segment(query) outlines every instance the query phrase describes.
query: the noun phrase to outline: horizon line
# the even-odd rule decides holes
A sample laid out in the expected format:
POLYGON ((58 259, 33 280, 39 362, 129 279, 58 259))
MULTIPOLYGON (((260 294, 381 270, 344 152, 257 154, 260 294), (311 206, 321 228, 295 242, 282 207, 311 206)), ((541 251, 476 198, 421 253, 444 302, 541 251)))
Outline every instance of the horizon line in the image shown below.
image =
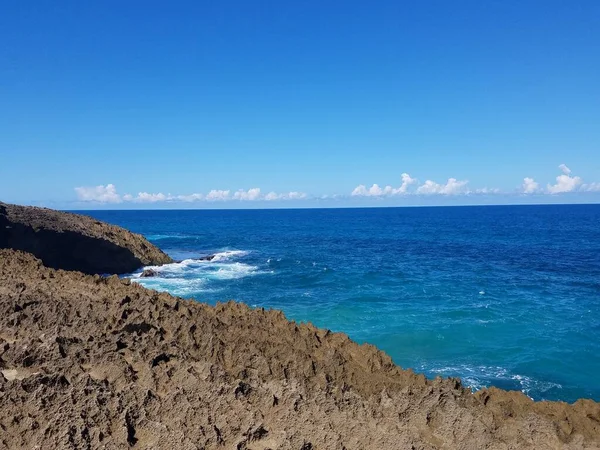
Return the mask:
POLYGON ((389 209, 412 208, 460 208, 501 207, 527 207, 534 206, 538 207, 565 206, 600 206, 600 201, 593 203, 544 203, 486 204, 432 205, 395 205, 354 206, 306 207, 282 207, 260 208, 118 208, 114 209, 108 208, 82 209, 56 209, 59 211, 71 212, 76 211, 166 211, 260 211, 283 210, 329 210, 352 209, 389 209))

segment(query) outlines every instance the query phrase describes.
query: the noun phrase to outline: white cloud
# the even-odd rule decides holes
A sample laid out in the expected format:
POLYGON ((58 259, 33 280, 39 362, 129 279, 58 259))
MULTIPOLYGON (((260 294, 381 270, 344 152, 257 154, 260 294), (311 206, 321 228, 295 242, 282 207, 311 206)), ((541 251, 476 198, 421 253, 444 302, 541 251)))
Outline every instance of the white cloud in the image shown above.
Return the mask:
POLYGON ((307 194, 305 193, 293 191, 286 194, 283 194, 283 199, 296 200, 305 199, 307 198, 307 194))
POLYGON ((587 184, 583 184, 580 189, 580 191, 587 192, 600 192, 600 183, 598 182, 594 182, 587 184))
POLYGON ((368 195, 368 191, 365 186, 366 185, 362 185, 362 184, 358 186, 352 191, 351 196, 366 196, 368 195))
POLYGON ((564 164, 561 164, 558 166, 561 171, 566 175, 570 175, 571 174, 571 170, 564 164))
MULTIPOLYGON (((469 181, 449 178, 447 182, 441 184, 431 180, 426 181, 415 189, 409 188, 418 181, 406 173, 402 173, 402 185, 396 189, 390 186, 381 187, 378 183, 369 187, 361 183, 351 192, 351 196, 370 197, 378 198, 387 196, 413 194, 426 195, 454 195, 477 194, 489 195, 502 194, 500 189, 485 187, 471 190, 468 186, 469 181)), ((531 177, 525 177, 519 191, 526 194, 554 194, 570 192, 600 192, 600 182, 584 183, 581 177, 572 175, 572 170, 565 164, 560 164, 558 167, 562 173, 556 179, 556 184, 547 183, 546 189, 531 177)))
MULTIPOLYGON (((175 195, 160 193, 139 192, 136 196, 128 194, 122 195, 118 194, 114 184, 103 185, 87 187, 76 187, 75 191, 79 201, 105 203, 111 203, 134 202, 139 203, 221 201, 286 201, 300 200, 309 198, 306 193, 295 191, 279 193, 271 191, 264 195, 258 186, 247 190, 241 189, 236 191, 212 189, 208 194, 198 193, 182 195, 175 195)), ((437 183, 431 180, 426 180, 423 184, 419 184, 416 178, 412 178, 408 173, 401 173, 401 186, 395 187, 389 185, 381 186, 376 183, 368 187, 362 184, 357 186, 350 194, 354 197, 362 197, 383 198, 395 196, 418 195, 492 195, 503 193, 498 189, 485 187, 471 190, 468 186, 469 181, 449 178, 446 183, 437 183)), ((584 183, 581 177, 572 175, 571 169, 563 163, 558 166, 561 172, 556 178, 555 184, 548 183, 545 188, 532 178, 525 177, 519 191, 525 194, 555 194, 573 192, 600 192, 600 182, 584 183)), ((315 197, 309 197, 317 200, 347 198, 347 195, 323 195, 315 197)))
POLYGON ((93 187, 76 187, 75 191, 79 200, 82 201, 90 201, 104 203, 120 203, 122 200, 120 196, 116 191, 116 187, 112 183, 105 186, 101 185, 93 187))
POLYGON ((206 200, 211 201, 221 201, 228 200, 229 198, 230 191, 228 190, 216 190, 212 189, 206 196, 206 200))
POLYGON ((234 193, 233 198, 237 200, 246 200, 251 201, 258 200, 260 197, 260 192, 261 192, 260 188, 253 188, 246 191, 242 189, 241 189, 234 193))
POLYGON ((162 193, 155 194, 144 192, 140 192, 136 197, 131 199, 131 201, 145 203, 151 203, 160 202, 172 199, 171 195, 166 195, 162 193))
POLYGON ((402 179, 402 183, 401 185, 398 189, 396 193, 401 194, 403 194, 407 192, 409 186, 418 182, 415 178, 411 178, 409 174, 407 173, 402 173, 401 177, 402 179))
POLYGON ((294 200, 300 200, 308 198, 307 194, 302 192, 294 191, 283 193, 270 192, 262 196, 260 188, 252 188, 247 190, 239 189, 232 194, 230 190, 219 190, 213 189, 208 194, 196 193, 185 195, 175 195, 160 193, 139 192, 136 196, 129 194, 121 196, 116 192, 116 188, 112 183, 105 186, 87 187, 79 187, 75 188, 77 196, 80 201, 91 201, 105 203, 133 202, 138 203, 153 203, 171 201, 189 202, 206 201, 226 201, 230 200, 251 201, 294 200))
POLYGON ((204 194, 200 193, 193 193, 195 194, 184 195, 180 195, 176 197, 176 199, 181 201, 188 202, 192 202, 204 200, 205 198, 204 194))
POLYGON ((525 177, 523 181, 522 187, 523 193, 528 194, 530 194, 535 193, 539 191, 539 183, 535 182, 534 178, 525 177))
POLYGON ((391 191, 391 187, 390 186, 386 186, 385 190, 381 188, 378 184, 373 184, 371 188, 368 191, 367 195, 372 196, 381 196, 390 191, 391 191))
POLYGON ((449 178, 446 184, 439 184, 431 180, 428 180, 416 190, 418 194, 433 195, 431 194, 452 195, 466 194, 470 192, 466 187, 469 181, 465 180, 460 181, 455 178, 449 178))
POLYGON ((486 187, 484 188, 477 189, 473 192, 476 194, 497 194, 501 193, 501 190, 496 188, 488 188, 486 187))
POLYGON ((564 164, 560 164, 559 169, 564 173, 556 177, 556 184, 553 185, 549 184, 547 186, 547 192, 551 194, 563 193, 575 191, 578 186, 582 184, 582 179, 577 176, 571 177, 571 170, 564 164))
POLYGON ((351 196, 363 196, 376 197, 398 195, 406 194, 410 185, 414 184, 418 181, 410 176, 408 173, 402 173, 401 177, 402 179, 402 183, 400 187, 394 189, 392 186, 388 185, 382 188, 377 184, 373 184, 368 190, 365 185, 359 185, 352 191, 351 196))
POLYGON ((278 194, 274 192, 270 192, 264 196, 264 200, 268 201, 281 200, 299 200, 307 198, 307 194, 300 192, 293 191, 291 192, 278 194))

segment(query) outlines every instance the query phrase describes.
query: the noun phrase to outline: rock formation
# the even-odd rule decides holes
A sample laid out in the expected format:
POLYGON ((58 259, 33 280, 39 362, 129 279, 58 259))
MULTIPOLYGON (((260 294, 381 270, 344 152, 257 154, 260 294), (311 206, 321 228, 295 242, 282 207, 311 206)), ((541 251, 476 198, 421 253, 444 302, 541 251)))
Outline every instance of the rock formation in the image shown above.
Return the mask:
POLYGON ((214 307, 152 291, 114 276, 107 278, 47 268, 29 253, 0 249, 0 448, 13 449, 29 448, 250 449, 448 449, 455 448, 522 449, 597 448, 600 444, 600 404, 582 399, 572 405, 558 402, 533 402, 521 393, 490 389, 473 394, 455 379, 430 379, 396 367, 388 356, 369 345, 358 345, 344 335, 289 321, 279 312, 252 308, 232 302, 214 307))
POLYGON ((9 248, 21 250, 31 253, 43 261, 47 267, 81 271, 89 274, 100 273, 117 274, 131 272, 145 265, 158 265, 172 262, 171 258, 147 241, 144 237, 117 226, 107 224, 87 216, 35 207, 29 207, 0 203, 0 248, 9 248))
POLYGON ((159 276, 159 272, 157 270, 153 269, 144 269, 140 275, 141 278, 146 278, 155 277, 159 276))

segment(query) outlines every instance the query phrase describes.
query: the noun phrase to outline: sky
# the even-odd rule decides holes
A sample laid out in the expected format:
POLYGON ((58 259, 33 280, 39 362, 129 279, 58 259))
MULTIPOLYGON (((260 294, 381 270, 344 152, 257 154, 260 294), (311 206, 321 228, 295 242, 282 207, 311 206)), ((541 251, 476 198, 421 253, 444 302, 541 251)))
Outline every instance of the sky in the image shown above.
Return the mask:
POLYGON ((113 208, 203 208, 379 206, 532 203, 599 203, 600 197, 600 1, 532 0, 416 1, 178 1, 37 1, 7 0, 0 3, 0 201, 72 209, 113 208))

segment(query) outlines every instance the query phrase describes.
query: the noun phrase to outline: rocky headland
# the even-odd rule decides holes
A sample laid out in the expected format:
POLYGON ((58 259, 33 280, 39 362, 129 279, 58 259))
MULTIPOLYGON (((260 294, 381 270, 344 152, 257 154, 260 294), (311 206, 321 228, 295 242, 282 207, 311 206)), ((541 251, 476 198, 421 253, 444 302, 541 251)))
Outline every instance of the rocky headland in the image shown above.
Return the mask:
MULTIPOLYGON (((287 320, 281 312, 250 308, 234 301, 213 307, 149 290, 116 276, 106 277, 48 267, 43 258, 17 249, 0 249, 0 448, 135 449, 356 449, 533 449, 600 448, 600 403, 582 399, 571 405, 560 402, 534 402, 521 393, 490 388, 473 394, 456 379, 430 379, 395 366, 389 357, 372 346, 355 344, 346 335, 287 320)), ((102 239, 101 231, 94 231, 96 238, 102 239)), ((27 219, 34 229, 35 218, 27 219)))
POLYGON ((90 274, 116 274, 129 273, 145 265, 158 265, 172 262, 171 258, 149 242, 142 236, 119 227, 105 223, 84 215, 56 211, 51 209, 13 205, 0 202, 0 248, 8 248, 22 250, 38 257, 48 267, 69 270, 76 270, 90 274))

